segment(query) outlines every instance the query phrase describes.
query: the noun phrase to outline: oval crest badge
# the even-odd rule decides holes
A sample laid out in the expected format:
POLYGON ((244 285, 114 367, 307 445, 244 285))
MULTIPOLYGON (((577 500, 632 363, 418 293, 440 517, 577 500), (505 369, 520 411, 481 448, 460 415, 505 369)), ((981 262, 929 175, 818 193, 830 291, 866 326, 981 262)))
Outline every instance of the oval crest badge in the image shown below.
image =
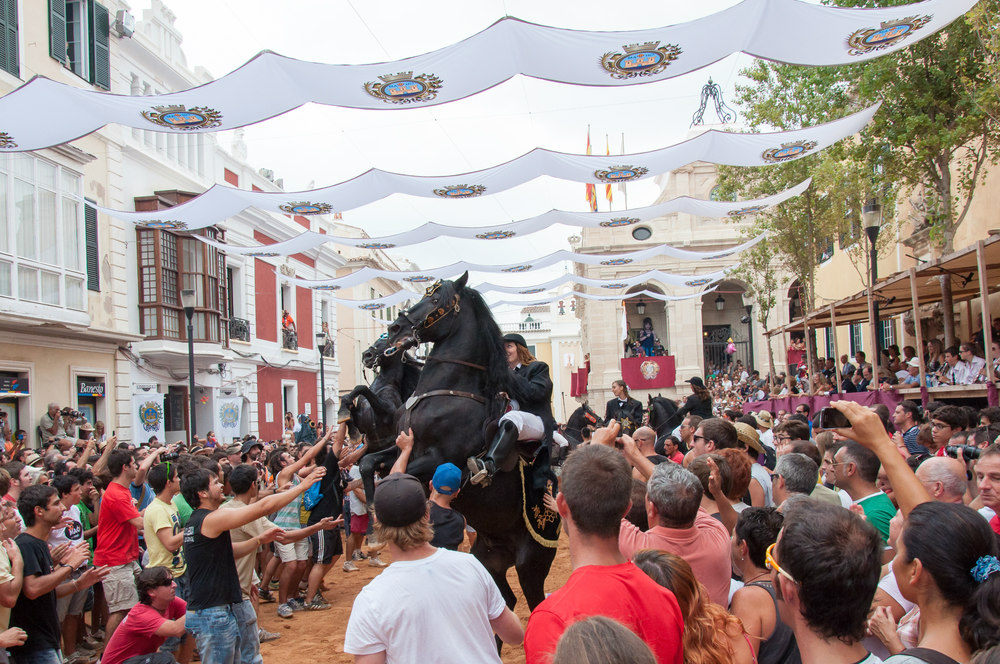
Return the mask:
POLYGON ((290 214, 307 216, 309 215, 328 214, 333 211, 332 206, 326 203, 304 201, 300 202, 291 202, 279 205, 279 209, 283 212, 290 214))
POLYGON ((516 273, 528 271, 533 267, 529 264, 521 264, 523 265, 518 265, 501 269, 501 272, 510 273, 516 273))
POLYGON ((764 205, 757 205, 753 206, 750 206, 735 210, 730 211, 727 216, 734 218, 746 216, 760 212, 767 207, 764 205))
POLYGON ((462 184, 447 186, 441 189, 434 189, 433 193, 439 197, 455 199, 476 197, 482 195, 485 191, 487 187, 480 185, 471 185, 462 184))
POLYGON ((539 293, 544 291, 546 289, 538 287, 540 288, 534 288, 526 289, 518 291, 518 294, 534 294, 539 293))
POLYGON ((628 284, 622 283, 613 283, 609 284, 605 284, 601 285, 602 288, 609 289, 613 289, 624 288, 628 286, 628 284))
POLYGON ((711 282, 711 280, 707 278, 701 278, 699 279, 695 279, 686 281, 684 285, 691 287, 696 287, 700 286, 705 285, 711 282))
POLYGON ((613 218, 607 221, 600 222, 600 227, 611 228, 626 226, 638 223, 641 219, 628 217, 616 217, 618 218, 613 218))
POLYGON ((370 310, 377 310, 381 309, 385 307, 385 305, 381 303, 367 303, 365 304, 359 305, 359 309, 370 310))
POLYGON ((624 258, 620 258, 616 259, 612 259, 601 261, 601 265, 609 266, 613 266, 626 265, 632 263, 634 259, 624 258))
POLYGON ((512 237, 517 234, 513 231, 505 230, 497 230, 478 234, 474 237, 478 239, 490 240, 505 239, 512 237))
POLYGON ((273 252, 262 251, 258 252, 254 252, 243 254, 248 257, 260 258, 267 257, 277 257, 281 255, 277 252, 273 252))
POLYGON ((146 220, 135 223, 137 227, 152 229, 184 230, 188 228, 185 222, 177 220, 146 220))
POLYGON ((341 289, 339 285, 333 285, 325 284, 323 285, 319 285, 313 286, 313 290, 323 290, 332 291, 341 289))
POLYGON ((426 102, 434 99, 442 86, 442 82, 437 76, 430 74, 421 74, 414 77, 412 70, 389 75, 379 76, 379 81, 364 83, 364 89, 368 94, 387 103, 404 104, 426 102))
POLYGON ((431 281, 435 278, 434 277, 425 275, 418 275, 414 276, 404 277, 403 280, 404 281, 412 283, 423 283, 431 281))
POLYGON ((155 401, 149 401, 141 404, 139 411, 139 419, 144 430, 148 432, 157 431, 160 427, 163 415, 162 405, 155 401))
POLYGON ((797 158, 816 148, 818 144, 816 141, 795 141, 788 143, 783 143, 780 147, 768 149, 762 153, 761 158, 765 161, 771 163, 779 163, 797 158))
POLYGON ((906 18, 882 22, 878 28, 867 28, 856 31, 847 38, 848 54, 854 56, 864 55, 893 46, 906 39, 915 31, 923 27, 932 20, 933 15, 926 15, 921 17, 911 16, 906 18))
POLYGON ((607 52, 600 59, 601 66, 614 78, 622 80, 655 75, 663 71, 683 52, 679 45, 669 44, 661 46, 659 41, 653 41, 639 44, 629 44, 622 47, 623 52, 607 52))
POLYGON ((235 428, 239 423, 240 415, 240 411, 236 404, 230 402, 221 404, 219 411, 219 422, 221 428, 235 428))
POLYGON ((603 182, 609 183, 620 182, 626 182, 638 179, 648 173, 648 169, 640 166, 621 165, 613 166, 606 170, 595 170, 594 176, 603 182))
POLYGON ((142 116, 151 123, 170 129, 186 130, 205 129, 221 126, 222 113, 207 107, 194 107, 188 110, 184 105, 154 106, 152 110, 141 112, 142 116))
POLYGON ((656 378, 660 371, 660 365, 656 362, 652 360, 646 360, 640 364, 640 373, 645 380, 652 380, 656 378))
POLYGON ((364 249, 369 249, 378 250, 392 248, 397 245, 390 243, 371 242, 369 243, 363 243, 356 246, 364 249))

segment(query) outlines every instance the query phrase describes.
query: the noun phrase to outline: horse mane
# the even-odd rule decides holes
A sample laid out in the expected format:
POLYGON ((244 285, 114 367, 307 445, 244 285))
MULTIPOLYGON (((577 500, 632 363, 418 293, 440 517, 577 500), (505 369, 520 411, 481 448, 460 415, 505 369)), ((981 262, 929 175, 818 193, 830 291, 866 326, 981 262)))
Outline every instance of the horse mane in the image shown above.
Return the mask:
POLYGON ((499 400, 491 397, 502 392, 510 392, 510 369, 507 362, 501 331, 482 295, 471 287, 464 286, 458 293, 462 299, 462 306, 470 306, 482 332, 482 342, 486 348, 487 360, 487 367, 485 389, 487 397, 490 401, 489 414, 491 418, 500 416, 499 400))

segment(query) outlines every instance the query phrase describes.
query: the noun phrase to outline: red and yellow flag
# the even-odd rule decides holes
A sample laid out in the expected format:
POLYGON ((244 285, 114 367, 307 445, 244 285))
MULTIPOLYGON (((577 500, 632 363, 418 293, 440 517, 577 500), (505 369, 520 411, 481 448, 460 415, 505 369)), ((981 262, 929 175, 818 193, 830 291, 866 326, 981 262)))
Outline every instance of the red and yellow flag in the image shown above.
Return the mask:
MULTIPOLYGON (((586 199, 590 206, 591 212, 597 212, 596 186, 592 183, 586 183, 586 199)), ((590 129, 588 125, 586 152, 588 156, 592 154, 590 135, 590 129)))
MULTIPOLYGON (((609 210, 611 204, 613 200, 612 185, 610 184, 606 184, 606 198, 609 203, 609 210)), ((608 137, 606 133, 606 155, 610 157, 610 153, 608 137)))

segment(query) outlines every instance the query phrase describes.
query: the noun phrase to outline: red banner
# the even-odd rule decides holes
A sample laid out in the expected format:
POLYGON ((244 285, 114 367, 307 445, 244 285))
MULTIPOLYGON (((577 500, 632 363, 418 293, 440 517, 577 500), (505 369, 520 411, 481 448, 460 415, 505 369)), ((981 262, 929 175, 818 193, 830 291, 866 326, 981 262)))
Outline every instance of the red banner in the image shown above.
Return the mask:
POLYGON ((589 374, 589 366, 586 368, 582 368, 577 370, 578 380, 579 395, 583 395, 588 392, 589 374))
POLYGON ((573 372, 571 375, 571 383, 570 396, 575 397, 580 395, 579 384, 579 376, 577 372, 573 372))
POLYGON ((622 377, 630 390, 653 389, 657 388, 674 387, 676 378, 675 361, 674 356, 655 356, 653 357, 645 357, 623 358, 621 362, 621 369, 622 377))

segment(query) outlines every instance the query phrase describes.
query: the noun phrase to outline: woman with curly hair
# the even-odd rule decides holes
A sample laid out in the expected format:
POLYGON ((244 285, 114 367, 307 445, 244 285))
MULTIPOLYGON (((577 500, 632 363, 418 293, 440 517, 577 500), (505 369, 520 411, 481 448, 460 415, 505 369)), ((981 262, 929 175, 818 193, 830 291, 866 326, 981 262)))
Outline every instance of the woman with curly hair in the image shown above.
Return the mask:
POLYGON ((677 555, 657 550, 642 550, 635 555, 633 562, 656 582, 674 593, 684 619, 683 644, 685 664, 757 664, 754 650, 740 620, 726 611, 722 606, 711 602, 705 588, 695 577, 689 564, 677 555))

